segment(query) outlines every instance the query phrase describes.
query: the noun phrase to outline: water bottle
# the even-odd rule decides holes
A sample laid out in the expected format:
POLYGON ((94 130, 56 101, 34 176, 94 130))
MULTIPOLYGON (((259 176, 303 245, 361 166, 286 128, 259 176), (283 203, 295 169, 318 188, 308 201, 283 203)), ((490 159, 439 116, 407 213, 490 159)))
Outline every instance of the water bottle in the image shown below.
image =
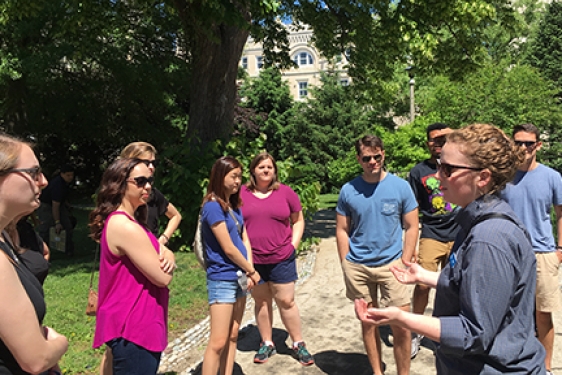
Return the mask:
POLYGON ((237 271, 238 283, 239 285, 244 292, 248 291, 247 290, 248 285, 246 273, 241 270, 239 270, 237 271))

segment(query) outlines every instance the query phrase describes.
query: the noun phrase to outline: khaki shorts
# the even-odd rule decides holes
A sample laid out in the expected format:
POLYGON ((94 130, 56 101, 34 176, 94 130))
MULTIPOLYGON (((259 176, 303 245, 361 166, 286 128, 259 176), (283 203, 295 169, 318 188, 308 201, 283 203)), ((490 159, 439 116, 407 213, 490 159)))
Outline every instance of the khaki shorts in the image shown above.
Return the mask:
POLYGON ((562 310, 562 306, 560 296, 558 273, 560 263, 556 252, 550 252, 546 253, 535 253, 537 264, 537 275, 536 298, 536 310, 543 312, 553 312, 562 310))
POLYGON ((399 307, 405 306, 410 304, 410 295, 406 285, 399 283, 389 269, 391 265, 402 266, 401 258, 386 265, 378 267, 368 267, 361 264, 353 263, 345 259, 343 260, 342 265, 346 287, 346 295, 348 299, 352 300, 362 298, 369 303, 373 302, 373 306, 380 307, 394 306, 399 307), (381 296, 379 301, 377 293, 378 288, 380 290, 381 296))
POLYGON ((418 262, 424 269, 435 272, 439 270, 439 265, 442 269, 448 261, 449 255, 455 241, 445 242, 441 242, 434 239, 426 238, 421 238, 419 241, 419 245, 418 262))

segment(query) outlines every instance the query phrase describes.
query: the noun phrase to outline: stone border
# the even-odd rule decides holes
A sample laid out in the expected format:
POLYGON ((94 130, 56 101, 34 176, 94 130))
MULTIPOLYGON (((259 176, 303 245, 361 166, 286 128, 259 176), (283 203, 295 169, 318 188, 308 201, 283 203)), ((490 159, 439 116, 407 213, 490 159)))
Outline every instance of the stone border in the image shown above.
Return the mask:
MULTIPOLYGON (((169 343, 168 348, 164 354, 163 352, 158 374, 161 374, 172 371, 178 371, 179 374, 191 375, 202 361, 202 357, 185 370, 180 370, 176 367, 181 362, 181 358, 183 354, 190 350, 206 343, 208 339, 210 331, 209 322, 208 316, 193 327, 189 329, 182 335, 169 343)), ((312 275, 319 245, 314 245, 307 251, 298 255, 297 261, 297 269, 299 277, 296 283, 297 287, 306 281, 312 275)), ((247 313, 253 311, 254 302, 252 298, 248 298, 245 309, 245 316, 253 316, 246 320, 241 327, 241 331, 249 325, 255 323, 255 317, 251 314, 247 313)))

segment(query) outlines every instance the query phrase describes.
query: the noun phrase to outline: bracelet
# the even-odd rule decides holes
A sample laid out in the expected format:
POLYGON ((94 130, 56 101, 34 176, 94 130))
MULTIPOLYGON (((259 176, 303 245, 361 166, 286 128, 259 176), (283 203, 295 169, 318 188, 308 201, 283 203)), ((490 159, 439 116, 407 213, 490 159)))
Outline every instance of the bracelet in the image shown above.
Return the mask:
POLYGON ((164 233, 160 235, 165 238, 168 243, 169 241, 169 237, 165 234, 164 233))
POLYGON ((249 276, 253 276, 256 272, 256 270, 251 271, 253 272, 247 272, 246 275, 249 276))
POLYGON ((55 220, 55 224, 60 224, 60 220, 55 220))
POLYGON ((556 250, 561 251, 562 251, 562 246, 558 245, 557 247, 556 245, 556 250))

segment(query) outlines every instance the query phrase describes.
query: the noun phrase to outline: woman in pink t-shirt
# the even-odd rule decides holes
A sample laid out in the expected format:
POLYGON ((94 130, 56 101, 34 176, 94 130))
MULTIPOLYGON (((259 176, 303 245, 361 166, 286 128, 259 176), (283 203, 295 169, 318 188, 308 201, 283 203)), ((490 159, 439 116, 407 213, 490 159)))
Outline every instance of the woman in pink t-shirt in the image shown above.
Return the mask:
POLYGON ((111 164, 103 175, 98 194, 96 207, 90 216, 91 237, 100 243, 99 297, 95 333, 93 347, 97 348, 104 344, 111 348, 113 354, 112 367, 113 374, 157 374, 161 353, 167 347, 167 314, 169 294, 167 286, 171 281, 175 264, 173 255, 145 226, 147 212, 146 207, 154 179, 148 167, 140 159, 120 159, 111 164), (166 260, 162 257, 166 252, 166 260))
POLYGON ((294 355, 302 365, 308 366, 314 363, 314 359, 307 349, 302 337, 300 314, 294 298, 295 294, 295 282, 298 277, 296 269, 296 251, 304 231, 305 224, 299 197, 291 188, 278 182, 277 177, 277 168, 274 158, 265 152, 255 156, 250 165, 250 182, 240 190, 243 203, 242 213, 251 245, 255 268, 264 280, 251 291, 255 302, 255 315, 262 342, 258 351, 254 358, 254 363, 265 363, 272 355, 276 354, 276 347, 272 340, 272 302, 274 298, 279 309, 282 320, 293 342, 294 355))

